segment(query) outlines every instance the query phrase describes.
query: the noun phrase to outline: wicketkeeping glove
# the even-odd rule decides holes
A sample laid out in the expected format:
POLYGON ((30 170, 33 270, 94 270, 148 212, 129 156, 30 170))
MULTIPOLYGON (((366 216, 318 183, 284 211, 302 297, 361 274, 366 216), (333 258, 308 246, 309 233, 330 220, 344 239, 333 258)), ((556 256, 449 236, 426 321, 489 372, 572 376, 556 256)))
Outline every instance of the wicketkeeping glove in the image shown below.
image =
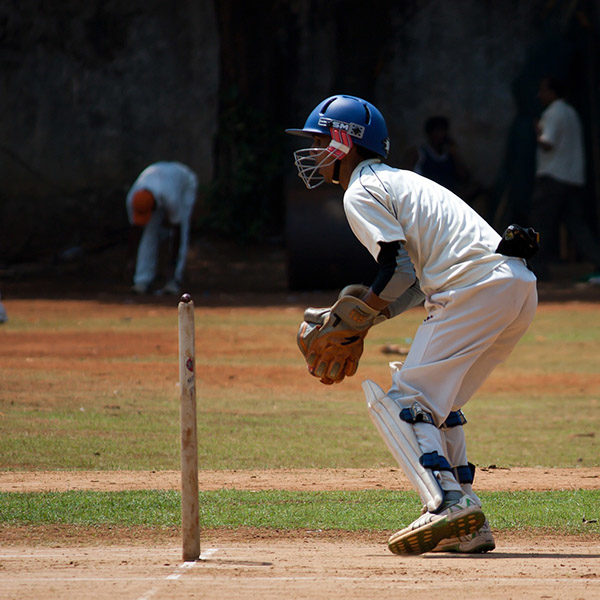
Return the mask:
POLYGON ((330 308, 307 308, 304 314, 304 320, 301 324, 297 336, 298 345, 307 363, 309 372, 325 384, 340 383, 345 377, 355 374, 364 346, 364 340, 371 326, 386 318, 355 296, 345 294, 348 288, 344 288, 338 301, 330 308))

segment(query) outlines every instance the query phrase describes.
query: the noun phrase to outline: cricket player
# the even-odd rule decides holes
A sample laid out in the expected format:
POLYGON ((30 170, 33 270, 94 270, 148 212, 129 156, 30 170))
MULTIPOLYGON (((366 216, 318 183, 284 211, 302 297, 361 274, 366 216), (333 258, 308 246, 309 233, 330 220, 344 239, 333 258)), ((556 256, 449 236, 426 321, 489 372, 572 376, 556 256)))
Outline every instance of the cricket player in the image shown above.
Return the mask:
POLYGON ((159 248, 162 239, 171 236, 171 243, 173 254, 171 261, 172 272, 163 288, 158 293, 179 294, 186 264, 190 230, 190 223, 195 202, 198 182, 196 174, 186 165, 176 162, 157 162, 144 169, 127 193, 126 205, 129 221, 137 230, 140 235, 132 291, 139 294, 145 294, 149 292, 156 276, 159 248))
POLYGON ((536 278, 525 262, 537 248, 537 233, 514 225, 501 237, 473 210, 449 190, 413 172, 393 168, 384 163, 389 149, 388 131, 382 114, 370 103, 355 96, 335 95, 315 106, 302 129, 289 129, 285 132, 311 139, 310 147, 294 152, 298 174, 310 190, 323 183, 339 184, 344 191, 343 205, 350 228, 378 264, 378 273, 370 286, 348 285, 330 309, 307 309, 298 333, 298 344, 306 359, 310 373, 326 384, 337 383, 356 371, 368 328, 424 301, 426 316, 416 333, 404 364, 392 363, 392 383, 387 393, 371 380, 363 383, 369 414, 398 463, 418 491, 423 504, 422 516, 390 537, 388 547, 395 554, 418 554, 430 551, 483 552, 494 549, 495 541, 479 500, 472 487, 475 467, 468 462, 463 425, 467 422, 461 409, 497 365, 506 359, 533 319, 537 304, 536 278))

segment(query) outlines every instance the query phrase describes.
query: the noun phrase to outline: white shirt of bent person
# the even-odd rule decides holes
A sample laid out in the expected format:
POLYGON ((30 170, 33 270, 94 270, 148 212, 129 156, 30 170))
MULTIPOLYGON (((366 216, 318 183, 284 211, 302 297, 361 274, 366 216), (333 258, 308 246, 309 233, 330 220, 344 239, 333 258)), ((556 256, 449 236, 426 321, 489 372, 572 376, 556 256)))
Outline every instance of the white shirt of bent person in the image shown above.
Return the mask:
POLYGON ((141 172, 129 191, 127 198, 127 206, 131 222, 131 200, 135 192, 140 189, 147 189, 152 192, 158 206, 165 212, 169 222, 173 225, 185 225, 189 220, 192 213, 196 197, 197 176, 189 167, 177 162, 158 162, 149 166, 141 172))

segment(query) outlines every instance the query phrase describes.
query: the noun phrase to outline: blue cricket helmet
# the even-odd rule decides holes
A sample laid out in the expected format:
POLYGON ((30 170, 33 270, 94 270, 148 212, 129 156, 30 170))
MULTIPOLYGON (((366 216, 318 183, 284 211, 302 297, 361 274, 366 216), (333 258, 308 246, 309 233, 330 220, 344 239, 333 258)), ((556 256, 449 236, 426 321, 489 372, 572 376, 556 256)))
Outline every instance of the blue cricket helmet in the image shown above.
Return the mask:
POLYGON ((329 97, 318 104, 308 117, 303 129, 285 129, 286 133, 310 138, 314 134, 330 135, 331 128, 346 131, 352 139, 353 143, 369 150, 382 157, 387 158, 390 143, 386 123, 380 111, 373 105, 367 101, 354 96, 340 94, 329 97))

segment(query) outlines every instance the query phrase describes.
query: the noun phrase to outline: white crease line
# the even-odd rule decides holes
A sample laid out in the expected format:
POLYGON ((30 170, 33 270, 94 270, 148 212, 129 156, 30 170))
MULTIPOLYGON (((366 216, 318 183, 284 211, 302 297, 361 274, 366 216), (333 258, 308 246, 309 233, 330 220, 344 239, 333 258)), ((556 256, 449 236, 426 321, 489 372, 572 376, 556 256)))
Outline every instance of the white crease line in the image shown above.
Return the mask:
MULTIPOLYGON (((177 580, 187 571, 191 570, 197 563, 197 561, 186 561, 180 565, 174 572, 165 577, 165 581, 170 580, 177 580)), ((160 585, 160 583, 137 599, 138 600, 148 600, 158 592, 160 585)), ((200 555, 199 560, 205 559, 218 551, 218 548, 209 548, 200 555)))
MULTIPOLYGON (((55 558, 63 556, 73 557, 74 556, 73 552, 79 550, 78 548, 66 550, 66 548, 63 554, 63 549, 58 550, 56 553, 36 552, 12 553, 4 553, 0 554, 0 559, 16 559, 20 558, 27 559, 50 558, 55 558)), ((119 553, 131 556, 132 549, 122 549, 119 548, 115 549, 111 549, 111 554, 117 554, 119 553)), ((178 549, 166 548, 165 552, 172 551, 177 553, 178 549)), ((83 556, 87 556, 88 554, 92 554, 92 552, 86 549, 83 556)))
MULTIPOLYGON (((0 577, 0 582, 4 585, 15 585, 45 583, 68 582, 74 583, 81 582, 115 582, 156 581, 151 577, 77 577, 55 576, 57 577, 12 578, 0 577)), ((493 577, 493 581, 509 584, 519 585, 523 583, 538 584, 550 583, 555 584, 566 584, 573 585, 577 583, 585 585, 598 582, 596 576, 575 578, 569 574, 563 578, 546 578, 526 577, 522 576, 517 579, 513 577, 493 577)), ((316 581, 320 579, 328 581, 346 581, 359 583, 367 581, 369 576, 360 577, 354 576, 322 576, 318 574, 306 576, 250 576, 245 580, 246 584, 263 581, 284 581, 288 582, 301 581, 316 581)), ((451 579, 440 579, 438 583, 439 587, 448 586, 460 586, 490 582, 492 578, 485 579, 477 578, 473 579, 463 579, 459 582, 451 579)), ((378 577, 381 582, 414 582, 414 577, 391 574, 378 577)), ((230 579, 230 574, 225 573, 221 575, 215 574, 211 576, 214 581, 221 579, 230 579)), ((199 575, 186 579, 186 581, 204 581, 203 576, 199 575)), ((137 600, 150 597, 148 593, 137 600)), ((418 587, 430 585, 429 583, 416 585, 418 587)), ((158 587, 151 591, 153 595, 158 591, 158 587)))
MULTIPOLYGON (((523 583, 539 585, 544 583, 567 585, 571 586, 577 584, 588 585, 597 581, 595 575, 587 578, 575 579, 569 575, 564 578, 552 578, 554 579, 531 577, 496 577, 485 579, 464 579, 460 581, 448 580, 438 580, 437 584, 439 588, 448 587, 460 587, 466 585, 476 586, 480 584, 487 584, 491 581, 496 582, 501 582, 509 586, 522 586, 523 583)), ((275 581, 287 582, 316 581, 322 580, 327 581, 350 582, 358 584, 368 582, 369 576, 360 577, 352 576, 320 576, 316 574, 308 576, 248 576, 241 585, 252 586, 252 582, 275 581)), ((392 584, 396 582, 410 583, 415 581, 414 577, 409 576, 401 577, 394 575, 379 577, 381 582, 388 582, 392 584)), ((231 574, 213 575, 211 580, 214 582, 220 579, 230 580, 231 574)), ((187 582, 206 581, 201 575, 186 579, 187 582)), ((414 584, 417 588, 430 589, 430 583, 414 584)))
POLYGON ((175 580, 180 578, 184 574, 185 570, 191 569, 196 563, 196 561, 186 561, 180 565, 177 571, 171 574, 166 577, 167 580, 175 580))
POLYGON ((36 577, 20 577, 16 576, 11 578, 0 576, 0 583, 5 584, 17 584, 24 583, 31 584, 51 582, 70 582, 74 583, 83 582, 114 582, 118 583, 127 582, 149 582, 156 581, 156 577, 146 576, 108 576, 104 577, 100 576, 94 577, 95 576, 79 577, 74 575, 72 576, 56 576, 48 577, 44 576, 36 577))
POLYGON ((142 596, 137 599, 139 600, 148 600, 153 596, 155 595, 158 590, 158 588, 154 588, 152 589, 142 596))

